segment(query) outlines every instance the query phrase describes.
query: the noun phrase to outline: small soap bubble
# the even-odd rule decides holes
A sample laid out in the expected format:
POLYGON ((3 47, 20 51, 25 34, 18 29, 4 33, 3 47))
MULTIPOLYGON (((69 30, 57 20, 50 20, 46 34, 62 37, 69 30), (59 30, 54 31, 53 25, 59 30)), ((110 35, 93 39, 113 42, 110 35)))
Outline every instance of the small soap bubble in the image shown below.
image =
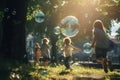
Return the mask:
POLYGON ((83 52, 89 54, 92 52, 91 45, 88 41, 87 43, 84 43, 83 46, 83 52))
POLYGON ((54 34, 59 35, 61 32, 60 28, 61 27, 57 26, 55 27, 54 28, 54 34))
POLYGON ((35 17, 35 21, 38 23, 40 23, 44 22, 45 18, 45 14, 42 12, 38 12, 35 17))

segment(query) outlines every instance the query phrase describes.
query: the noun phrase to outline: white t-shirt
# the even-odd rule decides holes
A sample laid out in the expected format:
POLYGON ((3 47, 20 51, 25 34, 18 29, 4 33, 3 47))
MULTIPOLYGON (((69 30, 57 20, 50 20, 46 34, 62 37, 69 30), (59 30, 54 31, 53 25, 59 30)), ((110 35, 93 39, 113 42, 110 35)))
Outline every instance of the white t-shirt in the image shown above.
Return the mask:
POLYGON ((73 46, 71 45, 65 45, 64 48, 64 53, 63 51, 64 57, 72 56, 73 46))

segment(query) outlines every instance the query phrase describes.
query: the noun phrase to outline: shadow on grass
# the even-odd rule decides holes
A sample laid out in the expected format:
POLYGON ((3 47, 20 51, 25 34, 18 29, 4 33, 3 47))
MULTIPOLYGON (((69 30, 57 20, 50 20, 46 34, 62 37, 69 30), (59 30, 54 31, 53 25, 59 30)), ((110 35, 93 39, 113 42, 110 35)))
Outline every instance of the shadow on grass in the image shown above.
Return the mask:
POLYGON ((71 73, 68 71, 62 71, 58 74, 61 75, 65 75, 71 73))
MULTIPOLYGON (((0 61, 0 80, 11 80, 9 79, 14 80, 43 80, 44 77, 44 80, 46 80, 47 77, 47 80, 120 80, 120 74, 117 72, 116 71, 111 74, 103 75, 102 76, 98 74, 86 74, 88 73, 78 74, 80 73, 72 75, 73 73, 71 71, 67 70, 63 70, 58 73, 58 72, 52 75, 56 75, 52 77, 51 72, 52 74, 52 70, 46 69, 48 68, 43 68, 40 66, 35 66, 34 62, 32 65, 31 63, 27 64, 17 62, 9 61, 0 61), (39 67, 41 68, 36 68, 39 67), (17 77, 14 77, 15 76, 17 77), (11 77, 13 78, 10 78, 11 77), (20 78, 17 78, 18 77, 20 78), (99 78, 96 78, 97 77, 99 78), (15 79, 16 78, 18 79, 15 79)), ((56 68, 57 67, 51 66, 52 67, 56 68)))
POLYGON ((98 79, 88 78, 84 78, 80 77, 82 78, 75 78, 72 80, 106 80, 104 79, 98 79))

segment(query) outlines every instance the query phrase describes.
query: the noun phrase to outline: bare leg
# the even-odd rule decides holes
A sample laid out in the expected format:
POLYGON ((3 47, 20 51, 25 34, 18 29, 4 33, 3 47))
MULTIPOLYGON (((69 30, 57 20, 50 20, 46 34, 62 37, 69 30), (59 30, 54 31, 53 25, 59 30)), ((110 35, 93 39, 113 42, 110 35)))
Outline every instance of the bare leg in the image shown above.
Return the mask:
POLYGON ((108 73, 107 63, 107 59, 103 59, 102 65, 105 73, 108 73))
POLYGON ((108 60, 108 66, 110 71, 112 72, 113 70, 112 62, 108 60))
POLYGON ((48 63, 48 61, 44 61, 46 62, 43 62, 43 66, 46 67, 47 67, 48 63))
POLYGON ((105 58, 99 58, 101 59, 97 59, 96 61, 101 63, 105 73, 109 72, 108 71, 107 66, 107 59, 105 58))

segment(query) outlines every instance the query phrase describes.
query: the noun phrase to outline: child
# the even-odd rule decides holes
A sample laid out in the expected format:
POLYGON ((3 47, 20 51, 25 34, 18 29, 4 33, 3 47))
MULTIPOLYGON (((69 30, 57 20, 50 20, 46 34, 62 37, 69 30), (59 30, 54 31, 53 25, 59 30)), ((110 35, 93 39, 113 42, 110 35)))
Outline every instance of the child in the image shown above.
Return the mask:
POLYGON ((51 47, 49 45, 49 39, 45 38, 42 40, 41 50, 41 54, 43 58, 43 65, 46 67, 48 65, 48 61, 49 62, 51 57, 50 52, 51 47))
POLYGON ((68 69, 72 70, 70 66, 69 61, 72 55, 72 51, 75 49, 79 51, 81 50, 71 45, 71 39, 67 37, 63 39, 64 45, 63 50, 65 51, 63 52, 64 58, 64 64, 66 68, 66 71, 68 69))
POLYGON ((40 64, 40 60, 39 62, 41 53, 39 43, 36 43, 35 46, 35 63, 36 61, 39 65, 40 64))
POLYGON ((109 66, 111 72, 112 70, 113 72, 111 60, 110 62, 106 57, 108 50, 107 49, 109 45, 107 41, 108 39, 106 35, 106 32, 102 21, 101 20, 97 20, 93 23, 93 27, 94 31, 93 30, 94 36, 93 41, 91 47, 95 47, 96 59, 97 62, 101 62, 104 69, 104 72, 107 73, 108 72, 107 65, 109 66))

